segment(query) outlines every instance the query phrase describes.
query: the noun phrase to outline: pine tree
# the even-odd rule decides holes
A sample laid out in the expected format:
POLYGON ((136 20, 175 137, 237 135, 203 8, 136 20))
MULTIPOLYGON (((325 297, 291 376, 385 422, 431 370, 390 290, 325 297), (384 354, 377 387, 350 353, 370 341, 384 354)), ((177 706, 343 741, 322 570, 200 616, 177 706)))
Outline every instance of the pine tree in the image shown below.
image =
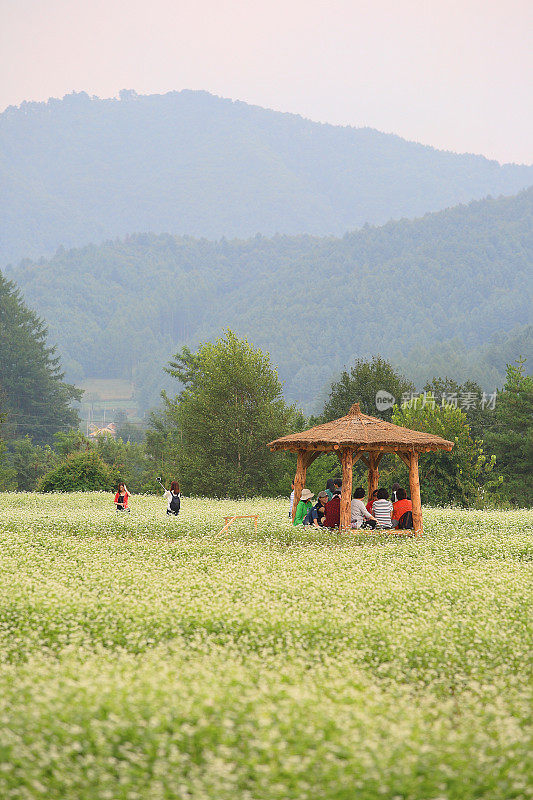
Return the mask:
POLYGON ((496 457, 497 470, 505 477, 501 490, 504 496, 514 504, 528 507, 533 505, 533 376, 524 374, 524 359, 518 359, 515 365, 507 365, 507 379, 503 389, 497 396, 493 418, 493 426, 486 436, 487 447, 496 457))
POLYGON ((59 361, 54 348, 47 344, 47 329, 37 315, 26 306, 16 286, 0 274, 0 373, 7 417, 6 434, 14 439, 29 435, 35 443, 42 444, 51 441, 54 433, 78 425, 78 414, 71 406, 71 400, 80 400, 81 392, 73 386, 64 383, 59 361))

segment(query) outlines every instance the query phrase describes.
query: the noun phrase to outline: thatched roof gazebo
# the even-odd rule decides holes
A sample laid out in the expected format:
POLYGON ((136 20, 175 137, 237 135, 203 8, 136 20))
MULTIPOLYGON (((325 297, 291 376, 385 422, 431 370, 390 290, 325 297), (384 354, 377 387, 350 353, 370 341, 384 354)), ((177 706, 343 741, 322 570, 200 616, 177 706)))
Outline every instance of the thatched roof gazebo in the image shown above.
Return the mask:
POLYGON ((358 403, 354 403, 347 415, 337 420, 316 426, 308 430, 279 438, 268 445, 272 451, 287 450, 297 453, 297 465, 294 486, 293 520, 300 496, 305 485, 307 468, 322 453, 335 452, 341 461, 343 478, 340 511, 340 528, 349 528, 351 520, 352 472, 354 462, 361 459, 368 468, 368 497, 378 486, 380 461, 384 453, 395 453, 409 468, 409 475, 414 531, 417 535, 423 533, 418 464, 419 453, 441 450, 451 451, 453 443, 436 435, 412 430, 363 414, 358 403))

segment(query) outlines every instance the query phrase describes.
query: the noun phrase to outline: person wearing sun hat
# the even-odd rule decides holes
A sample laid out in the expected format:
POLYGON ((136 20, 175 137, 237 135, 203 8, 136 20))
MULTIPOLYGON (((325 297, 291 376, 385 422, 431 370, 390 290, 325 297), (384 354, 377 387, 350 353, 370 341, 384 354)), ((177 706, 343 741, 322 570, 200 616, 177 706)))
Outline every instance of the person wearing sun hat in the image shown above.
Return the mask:
POLYGON ((293 523, 294 526, 303 525, 304 519, 313 506, 311 500, 315 496, 309 489, 303 489, 300 499, 297 506, 295 517, 293 523))

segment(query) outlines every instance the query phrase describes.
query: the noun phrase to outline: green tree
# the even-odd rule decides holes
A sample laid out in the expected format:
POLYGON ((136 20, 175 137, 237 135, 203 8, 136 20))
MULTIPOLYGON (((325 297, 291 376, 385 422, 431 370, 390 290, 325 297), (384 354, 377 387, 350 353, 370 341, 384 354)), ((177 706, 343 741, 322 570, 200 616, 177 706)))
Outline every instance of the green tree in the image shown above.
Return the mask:
POLYGON ((117 477, 109 466, 103 461, 95 450, 90 450, 69 455, 66 459, 43 476, 38 485, 39 490, 43 492, 101 491, 111 490, 115 483, 117 477))
POLYGON ((507 379, 502 391, 498 393, 494 413, 494 423, 492 429, 487 433, 486 440, 487 448, 496 455, 498 470, 505 477, 501 489, 502 494, 515 505, 524 506, 533 506, 533 376, 524 374, 524 359, 518 359, 515 365, 507 365, 507 379))
POLYGON ((6 460, 10 471, 10 488, 20 491, 35 491, 39 479, 55 465, 59 460, 57 455, 49 445, 34 445, 30 437, 26 436, 22 439, 10 441, 7 448, 6 460))
POLYGON ((322 417, 324 421, 329 421, 346 415, 354 402, 359 402, 362 412, 389 421, 392 415, 392 408, 380 412, 376 406, 376 393, 382 389, 392 395, 399 404, 403 394, 414 392, 415 388, 411 382, 395 370, 389 362, 379 356, 375 356, 370 360, 358 359, 349 372, 343 371, 338 381, 332 384, 329 397, 325 405, 322 417))
POLYGON ((67 432, 60 431, 54 434, 53 441, 54 450, 62 457, 67 457, 68 455, 90 449, 92 444, 81 431, 72 429, 67 432))
POLYGON ((21 438, 29 434, 36 443, 50 442, 54 433, 59 430, 65 430, 78 424, 78 413, 70 407, 72 400, 80 400, 81 392, 74 387, 63 382, 63 376, 55 349, 47 345, 47 329, 34 312, 27 308, 14 284, 3 277, 0 272, 0 372, 12 437, 21 438))
POLYGON ((147 455, 144 444, 138 443, 125 442, 119 438, 115 439, 110 436, 98 437, 96 445, 96 451, 103 461, 108 465, 116 479, 124 481, 132 492, 152 492, 155 485, 155 474, 152 464, 147 455))
POLYGON ((154 477, 153 488, 157 485, 155 481, 156 476, 161 477, 163 484, 167 485, 179 475, 179 455, 182 444, 182 435, 176 421, 176 401, 169 400, 168 396, 163 392, 164 407, 151 413, 148 428, 145 435, 145 446, 151 473, 154 477))
MULTIPOLYGON (((454 443, 454 447, 450 453, 442 451, 421 454, 419 461, 421 492, 423 501, 435 505, 460 504, 465 506, 477 502, 480 498, 480 486, 493 470, 495 459, 486 457, 481 441, 472 439, 465 413, 452 405, 437 405, 431 395, 421 395, 402 407, 395 405, 391 421, 397 425, 438 435, 454 443)), ((408 486, 408 470, 402 466, 397 468, 396 473, 401 484, 408 486)))
POLYGON ((190 351, 182 351, 176 355, 171 368, 185 385, 181 393, 173 402, 166 397, 165 418, 159 417, 159 443, 169 443, 168 426, 174 426, 178 434, 172 442, 180 441, 174 456, 178 461, 180 481, 188 492, 206 495, 238 497, 286 492, 284 475, 291 472, 290 460, 283 454, 271 454, 266 446, 269 441, 288 432, 296 418, 295 411, 284 403, 281 384, 268 356, 228 330, 222 338, 202 345, 194 356, 194 368, 178 372, 173 365, 191 359, 190 351))
POLYGON ((186 386, 192 383, 194 379, 196 371, 200 364, 200 354, 195 354, 185 345, 173 358, 169 363, 169 366, 165 368, 166 372, 186 386))
POLYGON ((492 423, 493 411, 483 399, 485 395, 481 387, 477 382, 468 380, 461 384, 454 380, 447 377, 443 378, 436 377, 430 382, 426 383, 424 390, 432 395, 438 403, 456 403, 464 412, 470 428, 470 433, 473 438, 483 437, 485 431, 492 423))

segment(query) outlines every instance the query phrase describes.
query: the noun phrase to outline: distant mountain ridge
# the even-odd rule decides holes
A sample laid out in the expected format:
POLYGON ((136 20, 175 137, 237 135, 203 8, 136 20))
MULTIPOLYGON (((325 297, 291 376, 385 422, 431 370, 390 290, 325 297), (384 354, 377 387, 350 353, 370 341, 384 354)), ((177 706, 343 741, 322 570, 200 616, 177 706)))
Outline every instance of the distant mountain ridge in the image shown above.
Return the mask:
POLYGON ((301 236, 254 237, 248 240, 212 241, 150 233, 58 253, 49 261, 25 261, 6 273, 18 283, 27 301, 49 324, 52 342, 57 342, 69 380, 87 377, 133 378, 145 404, 156 403, 163 379, 162 366, 179 347, 215 338, 226 326, 270 352, 284 382, 287 397, 311 409, 323 388, 343 367, 359 357, 377 353, 392 358, 423 385, 438 363, 436 374, 474 378, 490 389, 502 377, 505 358, 531 353, 531 291, 533 272, 533 188, 509 198, 489 199, 427 215, 421 219, 392 222, 382 227, 368 227, 340 238, 301 236))
POLYGON ((197 90, 145 96, 124 91, 120 100, 91 99, 85 92, 42 103, 26 103, 0 113, 0 267, 24 257, 50 256, 61 245, 69 248, 145 230, 211 238, 285 234, 339 235, 366 224, 383 224, 389 220, 416 216, 489 195, 513 194, 533 183, 533 166, 503 165, 479 156, 440 151, 367 128, 338 127, 221 98, 197 90))

